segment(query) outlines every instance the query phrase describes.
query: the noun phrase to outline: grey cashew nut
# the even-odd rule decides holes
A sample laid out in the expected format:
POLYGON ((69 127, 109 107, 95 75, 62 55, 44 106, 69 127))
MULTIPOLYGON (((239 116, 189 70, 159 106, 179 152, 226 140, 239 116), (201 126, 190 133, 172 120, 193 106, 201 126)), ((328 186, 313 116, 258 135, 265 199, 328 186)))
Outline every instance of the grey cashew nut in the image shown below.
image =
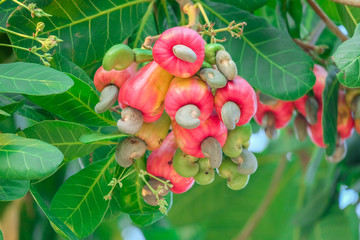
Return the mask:
POLYGON ((222 161, 222 149, 220 144, 215 137, 207 137, 201 144, 201 148, 203 155, 207 158, 209 158, 210 164, 213 168, 217 168, 221 165, 222 161))
POLYGON ((199 73, 201 79, 207 83, 211 88, 222 88, 226 86, 227 82, 227 80, 223 74, 216 70, 211 68, 203 68, 199 73))
POLYGON ((224 123, 227 128, 227 129, 231 130, 235 129, 236 124, 239 122, 241 112, 239 106, 235 103, 231 101, 227 101, 222 107, 221 112, 221 116, 224 123))
POLYGON ((242 154, 241 152, 240 156, 233 158, 231 158, 234 163, 238 164, 237 170, 240 174, 249 175, 253 174, 257 169, 258 167, 258 163, 256 158, 254 154, 246 149, 243 149, 242 154))
POLYGON ((188 104, 178 109, 177 113, 176 111, 175 119, 178 124, 182 127, 188 129, 192 129, 197 127, 200 125, 200 121, 198 118, 200 117, 201 113, 200 109, 195 105, 191 104, 188 104))
POLYGON ((129 107, 127 107, 122 110, 121 115, 122 118, 118 120, 117 125, 118 128, 121 132, 133 135, 139 132, 142 127, 143 123, 143 116, 142 112, 136 109, 129 107))
POLYGON ((174 46, 173 46, 172 50, 173 50, 174 55, 178 58, 186 62, 193 63, 197 60, 197 56, 195 52, 190 48, 184 45, 179 44, 174 46))
POLYGON ((103 113, 110 109, 114 104, 116 101, 118 97, 119 91, 118 87, 114 85, 109 85, 105 87, 101 93, 100 98, 100 102, 96 104, 95 108, 95 112, 99 113, 103 113))
POLYGON ((237 75, 237 68, 235 63, 232 59, 229 53, 225 50, 218 50, 216 54, 216 64, 221 73, 229 80, 234 80, 237 75))
POLYGON ((147 146, 145 142, 141 139, 137 137, 129 137, 119 143, 116 149, 115 156, 115 158, 118 164, 122 167, 126 168, 131 166, 134 160, 134 159, 138 159, 144 155, 147 148, 147 146))

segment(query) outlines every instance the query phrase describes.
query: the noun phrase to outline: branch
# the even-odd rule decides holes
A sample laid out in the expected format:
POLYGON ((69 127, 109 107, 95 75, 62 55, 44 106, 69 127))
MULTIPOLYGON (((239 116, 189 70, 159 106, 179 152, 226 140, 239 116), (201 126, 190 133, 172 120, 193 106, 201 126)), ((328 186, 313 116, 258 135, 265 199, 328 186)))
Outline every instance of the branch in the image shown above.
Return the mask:
POLYGON ((360 1, 358 0, 331 0, 338 3, 352 6, 359 7, 360 7, 360 1))
POLYGON ((283 157, 280 161, 273 176, 269 187, 266 194, 263 199, 263 200, 255 212, 251 217, 247 223, 243 228, 240 233, 237 237, 236 239, 243 240, 247 239, 255 229, 258 223, 266 212, 271 203, 276 195, 277 190, 286 166, 287 161, 286 157, 283 157))
POLYGON ((307 0, 308 3, 316 13, 325 23, 329 28, 338 38, 344 42, 345 41, 349 38, 343 34, 339 29, 325 13, 320 7, 314 0, 307 0))

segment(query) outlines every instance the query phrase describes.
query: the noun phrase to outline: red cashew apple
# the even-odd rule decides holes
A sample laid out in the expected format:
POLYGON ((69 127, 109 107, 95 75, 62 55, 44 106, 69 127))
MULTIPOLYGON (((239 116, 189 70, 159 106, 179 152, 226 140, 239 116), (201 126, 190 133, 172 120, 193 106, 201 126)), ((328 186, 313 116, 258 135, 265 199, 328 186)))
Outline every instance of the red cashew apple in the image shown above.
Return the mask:
POLYGON ((338 102, 338 111, 337 124, 337 128, 338 136, 340 136, 342 140, 346 139, 350 137, 352 133, 354 125, 354 121, 352 117, 350 108, 348 106, 345 101, 345 96, 344 92, 340 91, 339 93, 338 102))
POLYGON ((120 90, 118 101, 121 108, 123 109, 122 114, 122 119, 119 120, 117 125, 120 131, 130 134, 134 134, 141 129, 143 122, 154 122, 160 118, 164 109, 164 102, 166 94, 173 76, 163 69, 160 65, 153 61, 152 61, 138 71, 134 76, 124 83, 123 87, 120 90))
POLYGON ((233 81, 228 81, 226 86, 217 90, 215 94, 214 99, 215 108, 219 116, 222 120, 227 128, 231 130, 235 128, 235 126, 240 126, 248 123, 254 115, 256 113, 258 104, 257 103, 256 94, 254 90, 248 82, 240 76, 236 76, 233 81))
POLYGON ((209 118, 197 127, 193 129, 186 129, 180 126, 174 121, 172 123, 175 136, 180 149, 187 154, 195 157, 202 158, 210 158, 210 163, 213 168, 217 168, 221 164, 222 160, 222 151, 221 147, 225 144, 227 136, 227 129, 223 123, 218 117, 215 111, 213 111, 209 118))
POLYGON ((187 191, 193 186, 194 182, 194 178, 186 178, 179 175, 175 170, 173 164, 173 158, 176 151, 178 147, 173 132, 170 132, 166 138, 161 146, 156 150, 152 152, 148 158, 147 163, 147 172, 157 177, 162 177, 170 181, 173 186, 170 190, 174 193, 182 193, 187 191))
POLYGON ((94 76, 94 84, 96 88, 99 92, 102 92, 105 87, 111 84, 116 85, 119 89, 123 85, 125 81, 134 75, 135 75, 137 69, 137 65, 138 64, 134 63, 125 69, 120 71, 116 70, 106 71, 102 66, 98 68, 94 76))
POLYGON ((176 120, 177 123, 184 128, 191 129, 199 126, 201 122, 205 121, 210 115, 214 107, 213 96, 210 89, 208 85, 197 77, 193 76, 189 78, 183 78, 175 77, 171 83, 165 99, 165 110, 169 115, 172 120, 176 120))
POLYGON ((259 93, 257 94, 258 106, 257 111, 253 119, 260 125, 264 126, 266 135, 270 138, 273 138, 276 134, 276 130, 284 127, 290 122, 293 113, 294 107, 292 102, 277 100, 277 103, 272 105, 266 105, 261 103, 259 99, 259 93))
POLYGON ((155 43, 153 49, 153 53, 154 61, 161 65, 163 68, 173 75, 179 77, 186 78, 191 76, 195 74, 201 67, 204 59, 205 53, 205 44, 203 38, 195 31, 191 29, 183 27, 174 27, 163 32, 155 43))

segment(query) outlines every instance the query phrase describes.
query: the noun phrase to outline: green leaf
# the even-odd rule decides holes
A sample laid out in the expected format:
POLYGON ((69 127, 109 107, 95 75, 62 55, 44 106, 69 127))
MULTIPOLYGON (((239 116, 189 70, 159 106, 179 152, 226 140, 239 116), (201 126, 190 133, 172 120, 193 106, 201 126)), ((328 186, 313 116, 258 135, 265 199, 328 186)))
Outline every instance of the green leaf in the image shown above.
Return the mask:
POLYGON ((47 143, 34 139, 29 139, 18 136, 14 134, 8 134, 4 133, 0 135, 0 178, 2 179, 27 180, 43 178, 48 176, 55 172, 63 159, 63 154, 55 147, 47 143))
POLYGON ((337 108, 338 100, 339 82, 336 78, 336 74, 338 70, 334 66, 334 68, 329 69, 329 74, 326 80, 326 86, 323 95, 323 117, 322 121, 323 129, 324 142, 327 147, 326 150, 326 155, 331 156, 335 150, 336 145, 337 129, 337 108))
POLYGON ((139 48, 141 47, 144 41, 147 36, 154 36, 159 34, 156 28, 155 15, 154 17, 153 6, 155 2, 156 1, 152 1, 149 5, 144 15, 141 19, 139 26, 135 29, 134 33, 129 39, 129 46, 133 47, 134 48, 138 47, 139 48))
POLYGON ((337 5, 341 5, 333 1, 323 0, 318 0, 316 1, 321 8, 326 14, 326 15, 334 21, 337 22, 339 22, 341 17, 340 16, 337 7, 337 5))
POLYGON ((341 71, 337 75, 340 82, 344 85, 351 88, 360 87, 360 24, 359 24, 352 38, 346 41, 339 46, 335 52, 333 56, 333 60, 337 66, 341 71))
POLYGON ((349 34, 349 36, 352 36, 355 30, 355 29, 360 22, 360 8, 356 7, 349 6, 347 5, 337 4, 337 9, 342 23, 345 27, 349 34))
MULTIPOLYGON (((7 0, 1 4, 0 5, 0 27, 1 27, 5 28, 6 26, 7 20, 11 13, 11 12, 15 10, 18 5, 15 2, 7 0)), ((1 33, 1 29, 0 31, 1 33)))
POLYGON ((129 136, 129 135, 119 132, 109 133, 111 134, 105 134, 98 132, 90 132, 92 133, 87 133, 83 135, 80 137, 80 141, 84 143, 91 143, 101 141, 112 140, 124 137, 129 136))
POLYGON ((350 239, 359 239, 358 223, 358 219, 355 211, 355 207, 348 207, 345 211, 340 209, 335 203, 330 209, 326 216, 321 219, 315 224, 310 236, 306 239, 313 240, 325 239, 327 240, 350 239), (353 227, 354 224, 358 226, 353 227))
POLYGON ((18 199, 23 197, 28 191, 30 187, 30 181, 28 180, 0 180, 0 201, 10 201, 18 199))
POLYGON ((0 240, 4 240, 3 237, 3 235, 1 229, 0 230, 0 240))
POLYGON ((64 155, 64 160, 72 160, 76 158, 82 157, 89 154, 98 148, 105 145, 114 144, 110 142, 99 142, 91 144, 85 144, 79 140, 82 135, 88 133, 93 133, 92 130, 82 125, 75 123, 59 121, 43 121, 25 129, 17 134, 20 136, 31 138, 38 139, 51 144, 58 148, 64 155))
POLYGON ((74 80, 74 86, 64 93, 47 96, 27 96, 31 101, 43 108, 61 117, 66 120, 74 122, 80 123, 91 126, 103 126, 116 125, 109 111, 102 114, 96 113, 94 109, 95 105, 99 102, 99 98, 93 89, 89 85, 75 77, 71 75, 68 75, 74 80))
POLYGON ((91 234, 101 222, 105 214, 109 204, 109 201, 104 200, 104 196, 107 195, 110 190, 108 184, 112 178, 116 167, 115 156, 113 155, 108 159, 99 161, 88 166, 69 178, 61 187, 55 195, 51 204, 51 209, 55 215, 69 227, 79 238, 83 238, 91 234))
POLYGON ((78 240, 78 239, 72 231, 60 220, 55 215, 48 207, 42 198, 34 185, 32 184, 30 187, 30 192, 37 204, 41 209, 45 215, 54 226, 55 226, 64 234, 70 239, 73 240, 78 240))
POLYGON ((11 114, 15 112, 21 107, 24 105, 25 100, 22 100, 22 101, 9 104, 4 106, 0 106, 0 111, 1 111, 5 114, 0 114, 3 116, 0 116, 0 121, 1 121, 9 116, 11 116, 11 114))
MULTIPOLYGON (((165 216, 160 212, 159 211, 151 214, 144 214, 130 215, 131 220, 137 225, 142 226, 147 226, 152 224, 158 221, 165 216)), ((172 197, 172 194, 168 194, 171 195, 172 197)))
POLYGON ((18 63, 0 64, 0 86, 1 92, 13 93, 19 93, 33 95, 47 95, 61 93, 67 91, 74 84, 70 77, 63 73, 54 69, 37 64, 30 63, 16 62, 18 63))
POLYGON ((47 111, 32 104, 25 104, 19 109, 17 113, 22 116, 35 122, 39 122, 47 120, 55 120, 55 117, 52 115, 47 111))
MULTIPOLYGON (((57 1, 51 1, 37 0, 28 2, 34 2, 47 13, 51 14, 53 17, 32 18, 27 10, 22 8, 14 12, 9 19, 9 29, 30 35, 34 32, 37 22, 42 21, 46 26, 43 32, 38 35, 46 39, 50 35, 55 35, 64 41, 57 47, 50 51, 55 51, 82 68, 91 68, 99 63, 102 59, 106 51, 112 46, 122 42, 130 36, 140 21, 146 10, 150 0, 137 0, 133 1, 115 0, 107 0, 92 2, 85 0, 79 0, 61 4, 57 1)), ((30 40, 11 35, 10 37, 13 44, 28 47, 35 45, 40 47, 39 43, 36 43, 30 40)), ((17 54, 20 59, 26 60, 38 60, 28 53, 23 51, 17 51, 17 54)))
POLYGON ((225 37, 229 39, 223 44, 232 56, 238 67, 238 74, 247 80, 252 86, 269 95, 284 100, 294 100, 302 96, 310 90, 315 82, 315 76, 311 70, 313 66, 312 60, 301 48, 297 46, 287 34, 273 27, 263 19, 236 8, 226 5, 206 1, 204 8, 210 13, 209 18, 214 22, 216 28, 226 27, 232 19, 238 22, 248 22, 244 30, 244 34, 241 39, 231 38, 229 34, 219 34, 218 38, 225 37))
POLYGON ((238 8, 249 11, 253 11, 261 7, 266 4, 267 0, 254 0, 250 1, 244 0, 214 0, 214 2, 218 2, 227 4, 232 5, 238 8))

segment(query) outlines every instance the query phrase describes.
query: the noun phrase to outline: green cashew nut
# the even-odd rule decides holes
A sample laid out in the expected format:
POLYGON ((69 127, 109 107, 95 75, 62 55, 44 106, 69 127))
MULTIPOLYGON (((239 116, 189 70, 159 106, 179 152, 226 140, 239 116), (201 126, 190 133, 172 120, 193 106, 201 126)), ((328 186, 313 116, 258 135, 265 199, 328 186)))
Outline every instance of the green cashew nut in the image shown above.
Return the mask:
POLYGON ((214 181, 215 176, 215 172, 211 165, 210 166, 210 162, 208 158, 200 158, 198 161, 198 163, 200 167, 200 169, 197 175, 195 177, 194 175, 194 179, 198 184, 202 185, 206 185, 209 184, 214 181))
POLYGON ((227 80, 223 74, 216 70, 211 68, 204 68, 200 70, 199 74, 200 78, 204 81, 212 88, 222 88, 226 86, 227 82, 227 80))
POLYGON ((135 58, 133 50, 128 46, 124 44, 117 44, 113 46, 105 53, 102 64, 104 70, 109 71, 114 69, 120 71, 118 70, 123 70, 127 68, 133 63, 135 58))
POLYGON ((194 177, 197 173, 198 175, 199 169, 198 158, 192 156, 185 153, 179 148, 178 148, 173 158, 173 165, 176 172, 180 175, 184 177, 194 177))
POLYGON ((252 129, 250 124, 248 122, 248 124, 240 126, 236 126, 234 130, 232 130, 228 131, 228 135, 225 143, 222 149, 225 154, 230 157, 236 157, 240 155, 243 149, 243 147, 248 148, 250 138, 252 133, 252 129))
POLYGON ((203 61, 201 68, 202 69, 207 68, 211 68, 212 70, 212 65, 206 61, 203 61))
POLYGON ((136 48, 133 49, 133 50, 135 58, 134 61, 137 63, 142 63, 152 61, 153 59, 152 51, 151 50, 136 48))
POLYGON ((216 63, 216 55, 217 51, 226 49, 220 44, 214 43, 210 44, 206 44, 205 47, 205 58, 204 60, 210 64, 213 65, 217 64, 216 63))
POLYGON ((235 190, 240 190, 244 188, 248 183, 249 179, 249 175, 244 175, 239 173, 237 169, 238 166, 228 158, 224 158, 224 159, 221 165, 218 169, 218 174, 219 172, 220 177, 228 179, 227 180, 227 185, 230 189, 235 190))
POLYGON ((254 154, 246 149, 243 149, 242 154, 241 152, 240 156, 233 158, 231 158, 234 163, 238 164, 238 165, 237 169, 239 173, 246 175, 250 175, 254 173, 257 170, 258 164, 257 160, 254 154))

